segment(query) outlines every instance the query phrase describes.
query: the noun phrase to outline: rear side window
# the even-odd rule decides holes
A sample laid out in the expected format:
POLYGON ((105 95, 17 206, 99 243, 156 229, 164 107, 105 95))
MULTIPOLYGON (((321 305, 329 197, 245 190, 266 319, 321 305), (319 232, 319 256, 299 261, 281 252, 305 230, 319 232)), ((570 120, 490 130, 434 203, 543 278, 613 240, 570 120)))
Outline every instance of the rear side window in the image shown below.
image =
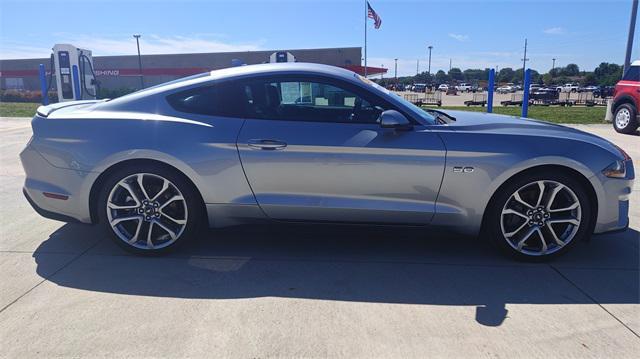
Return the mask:
POLYGON ((166 99, 169 103, 176 111, 201 115, 241 118, 245 116, 245 111, 247 99, 243 91, 232 82, 218 84, 199 87, 169 95, 166 99))
POLYGON ((630 81, 640 81, 640 66, 630 66, 626 73, 624 74, 623 79, 623 80, 630 81))

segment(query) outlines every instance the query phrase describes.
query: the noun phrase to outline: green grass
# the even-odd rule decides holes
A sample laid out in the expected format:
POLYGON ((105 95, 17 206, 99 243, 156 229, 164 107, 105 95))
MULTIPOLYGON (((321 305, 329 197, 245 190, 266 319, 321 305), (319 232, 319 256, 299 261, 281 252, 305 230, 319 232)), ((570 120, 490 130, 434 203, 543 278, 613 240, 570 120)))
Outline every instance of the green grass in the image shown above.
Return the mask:
MULTIPOLYGON (((529 109, 529 118, 538 119, 558 123, 571 123, 580 124, 603 123, 606 109, 605 107, 554 107, 532 106, 529 109)), ((41 104, 35 103, 22 103, 0 102, 0 117, 33 117, 37 108, 41 104)), ((494 113, 516 116, 520 116, 521 112, 521 107, 512 107, 494 106, 494 113)), ((469 107, 463 106, 443 106, 442 109, 460 110, 467 111, 485 112, 487 107, 473 106, 469 107)))
POLYGON ((37 108, 41 104, 37 103, 24 103, 4 102, 0 102, 0 117, 28 117, 30 118, 34 116, 37 108))
MULTIPOLYGON (((557 123, 589 124, 604 123, 606 107, 557 107, 529 106, 529 118, 542 120, 557 123)), ((521 107, 517 106, 503 107, 505 106, 494 106, 493 109, 495 114, 500 114, 516 116, 520 116, 522 111, 521 107)), ((479 112, 486 112, 486 107, 476 106, 443 106, 442 109, 446 109, 479 112)), ((426 108, 438 108, 430 106, 426 108)))

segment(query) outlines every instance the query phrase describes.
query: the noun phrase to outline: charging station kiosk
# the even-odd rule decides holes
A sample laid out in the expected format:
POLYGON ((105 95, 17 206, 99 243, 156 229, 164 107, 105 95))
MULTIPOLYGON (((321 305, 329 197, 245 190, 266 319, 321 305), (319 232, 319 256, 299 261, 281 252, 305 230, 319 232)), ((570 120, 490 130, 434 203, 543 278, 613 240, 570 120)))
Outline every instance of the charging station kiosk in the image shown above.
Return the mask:
POLYGON ((44 74, 44 66, 41 65, 40 76, 42 92, 43 92, 43 102, 48 102, 48 92, 55 80, 58 102, 62 102, 80 100, 91 100, 97 98, 98 83, 96 79, 93 64, 92 54, 90 50, 82 49, 69 44, 57 44, 53 46, 51 58, 51 71, 48 82, 44 74))
POLYGON ((294 55, 289 52, 283 51, 279 51, 271 54, 269 60, 270 63, 277 63, 292 62, 296 62, 296 59, 294 55))

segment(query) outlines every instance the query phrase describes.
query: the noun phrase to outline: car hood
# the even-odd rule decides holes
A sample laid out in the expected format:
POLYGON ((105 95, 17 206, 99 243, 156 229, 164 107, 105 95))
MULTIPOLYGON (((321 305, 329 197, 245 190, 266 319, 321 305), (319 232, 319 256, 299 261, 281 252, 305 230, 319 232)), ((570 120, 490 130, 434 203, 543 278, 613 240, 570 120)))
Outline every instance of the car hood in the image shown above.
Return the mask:
POLYGON ((610 142, 598 136, 573 128, 544 121, 519 117, 477 112, 443 110, 442 112, 454 117, 457 120, 447 124, 447 126, 455 131, 512 135, 535 136, 551 137, 575 140, 591 143, 604 149, 612 153, 617 157, 621 157, 620 151, 610 142))

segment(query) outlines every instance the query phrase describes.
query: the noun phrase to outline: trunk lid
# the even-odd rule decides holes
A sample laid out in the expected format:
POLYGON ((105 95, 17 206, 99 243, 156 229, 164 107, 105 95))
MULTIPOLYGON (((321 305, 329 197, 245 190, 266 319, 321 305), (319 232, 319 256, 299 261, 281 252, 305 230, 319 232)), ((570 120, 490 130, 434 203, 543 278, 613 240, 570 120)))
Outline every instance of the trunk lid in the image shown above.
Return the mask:
POLYGON ((105 102, 107 100, 81 100, 77 101, 72 101, 56 103, 44 106, 39 106, 36 111, 38 116, 46 118, 53 112, 64 108, 70 110, 81 109, 79 108, 84 109, 92 105, 99 103, 105 102), (73 109, 70 107, 74 107, 73 109))

